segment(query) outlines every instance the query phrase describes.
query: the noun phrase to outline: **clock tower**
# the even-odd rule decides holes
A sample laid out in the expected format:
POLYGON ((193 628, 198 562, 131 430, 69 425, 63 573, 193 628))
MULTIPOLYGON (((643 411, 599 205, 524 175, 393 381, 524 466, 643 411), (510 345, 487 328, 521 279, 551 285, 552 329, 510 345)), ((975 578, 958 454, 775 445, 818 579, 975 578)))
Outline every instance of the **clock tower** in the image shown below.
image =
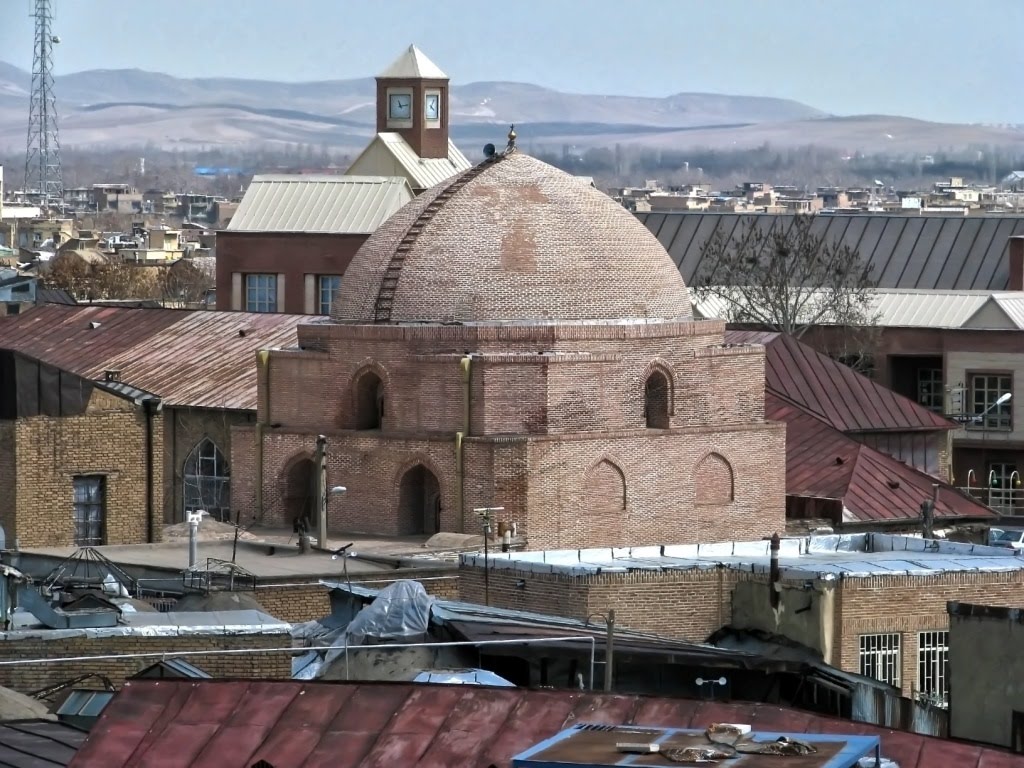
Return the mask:
POLYGON ((449 80, 446 74, 415 46, 411 46, 377 77, 377 133, 392 132, 400 134, 420 158, 449 158, 448 103, 449 80))

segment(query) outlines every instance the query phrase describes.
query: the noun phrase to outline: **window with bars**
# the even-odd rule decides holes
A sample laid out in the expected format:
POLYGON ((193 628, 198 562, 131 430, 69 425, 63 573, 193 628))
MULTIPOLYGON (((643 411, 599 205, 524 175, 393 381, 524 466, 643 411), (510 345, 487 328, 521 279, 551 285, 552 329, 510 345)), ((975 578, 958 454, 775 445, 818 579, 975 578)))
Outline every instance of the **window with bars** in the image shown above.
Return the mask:
POLYGON ((79 546, 95 546, 104 544, 105 480, 104 476, 80 476, 72 478, 73 490, 73 516, 75 531, 75 544, 79 546))
POLYGON ((1012 430, 1012 420, 1011 401, 996 404, 1000 397, 1012 392, 1012 376, 1001 374, 976 374, 971 376, 971 413, 976 417, 967 425, 975 428, 995 430, 1012 430))
POLYGON ((217 520, 230 521, 230 471, 226 459, 213 441, 205 437, 189 455, 184 465, 184 483, 183 490, 185 512, 204 510, 217 520))
POLYGON ((245 279, 245 310, 251 312, 270 313, 277 312, 277 274, 246 274, 245 279))
POLYGON ((917 402, 922 406, 936 413, 943 413, 944 406, 943 372, 941 368, 918 368, 917 373, 917 402))
POLYGON ((333 299, 341 284, 341 276, 335 275, 319 275, 318 280, 319 304, 319 314, 324 315, 329 315, 331 311, 333 299))
POLYGON ((896 687, 901 687, 901 669, 900 637, 898 633, 860 635, 859 642, 860 674, 873 678, 896 687))
POLYGON ((919 633, 918 656, 918 691, 927 697, 938 702, 945 702, 948 690, 948 631, 928 631, 919 633))

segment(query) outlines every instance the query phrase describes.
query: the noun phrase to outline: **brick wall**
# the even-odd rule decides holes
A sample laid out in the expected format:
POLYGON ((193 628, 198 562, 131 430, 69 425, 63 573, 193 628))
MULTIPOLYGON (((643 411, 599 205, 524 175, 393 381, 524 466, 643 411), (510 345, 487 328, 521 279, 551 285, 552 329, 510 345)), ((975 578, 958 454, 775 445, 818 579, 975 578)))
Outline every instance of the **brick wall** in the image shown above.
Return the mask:
MULTIPOLYGON (((288 525, 298 510, 288 490, 293 466, 312 455, 317 432, 329 436, 328 483, 346 485, 347 494, 329 499, 330 529, 391 535, 412 530, 398 518, 403 474, 420 464, 438 479, 441 531, 476 531, 479 525, 470 512, 478 506, 505 506, 504 520, 517 523, 532 548, 686 542, 756 538, 782 530, 784 522, 784 425, 763 422, 764 355, 761 347, 720 347, 722 323, 679 322, 641 325, 496 327, 307 325, 298 327, 301 350, 273 351, 261 386, 260 417, 263 423, 262 521, 272 525, 288 525), (384 383, 383 430, 356 431, 356 381, 370 370, 384 383), (646 429, 644 384, 653 367, 671 377, 670 429, 646 429), (602 461, 623 477, 625 503, 613 511, 588 478, 602 461), (733 476, 732 497, 721 489, 697 501, 696 468, 714 452, 724 463, 712 481, 733 476), (458 479, 455 434, 466 429, 460 348, 474 350, 470 371, 470 424, 463 445, 464 478, 458 479)), ((246 517, 257 514, 255 433, 235 426, 232 449, 233 501, 246 517)))
POLYGON ((1001 573, 971 572, 949 573, 932 576, 893 576, 843 580, 837 602, 838 646, 840 657, 831 662, 847 671, 859 672, 859 636, 866 634, 896 633, 900 635, 903 694, 908 695, 917 687, 919 638, 918 633, 930 630, 948 630, 949 622, 946 606, 947 601, 989 604, 1011 607, 1024 607, 1024 572, 1012 571, 1001 573))
MULTIPOLYGON (((330 590, 318 583, 278 584, 271 585, 258 585, 255 595, 258 602, 274 617, 293 624, 321 619, 331 613, 330 590)), ((375 574, 363 574, 352 579, 353 584, 357 583, 379 589, 399 579, 419 580, 427 593, 443 600, 459 600, 458 574, 438 576, 435 572, 400 571, 390 578, 375 574)))
MULTIPOLYGON (((10 634, 0 645, 0 661, 87 656, 111 656, 115 658, 56 663, 0 665, 0 685, 24 693, 28 693, 90 673, 106 676, 115 686, 120 687, 128 677, 159 661, 159 657, 128 658, 127 654, 152 653, 170 653, 180 651, 210 651, 228 649, 281 648, 291 646, 289 634, 267 634, 263 635, 183 636, 167 637, 122 636, 102 638, 72 637, 64 639, 45 639, 38 636, 12 640, 10 634)), ((288 679, 291 674, 291 661, 289 653, 234 653, 236 654, 188 656, 184 659, 215 677, 226 677, 288 679)))
MULTIPOLYGON (((749 578, 746 574, 722 568, 706 570, 691 570, 666 573, 640 572, 625 574, 601 574, 584 577, 510 570, 490 571, 488 591, 491 606, 582 619, 593 613, 606 613, 610 609, 615 610, 617 626, 694 642, 704 642, 709 635, 730 622, 732 589, 737 582, 749 578)), ((465 567, 460 570, 459 584, 460 600, 483 604, 485 593, 483 568, 465 567)))
MULTIPOLYGON (((17 420, 14 424, 14 439, 17 467, 15 490, 16 519, 7 536, 17 539, 21 547, 60 546, 74 544, 73 503, 73 477, 80 475, 101 475, 105 477, 106 499, 106 544, 129 544, 147 542, 146 500, 146 418, 142 409, 119 397, 94 388, 85 413, 79 416, 54 417, 40 416, 17 420)), ((154 540, 160 540, 163 497, 163 424, 160 416, 153 417, 154 540)))

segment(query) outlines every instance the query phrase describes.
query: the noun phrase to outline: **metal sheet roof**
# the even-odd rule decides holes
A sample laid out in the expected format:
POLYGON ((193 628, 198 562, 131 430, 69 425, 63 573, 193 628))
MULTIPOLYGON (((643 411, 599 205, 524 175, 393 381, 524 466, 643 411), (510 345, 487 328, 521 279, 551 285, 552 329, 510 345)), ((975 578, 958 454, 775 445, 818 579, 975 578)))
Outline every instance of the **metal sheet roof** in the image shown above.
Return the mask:
POLYGON ((72 764, 76 768, 105 768, 112 765, 145 765, 158 760, 162 768, 247 768, 260 761, 291 768, 330 765, 336 768, 363 766, 403 766, 423 768, 507 766, 515 755, 577 722, 700 729, 719 722, 745 722, 757 731, 878 735, 883 755, 905 768, 1024 768, 1024 757, 995 749, 912 734, 766 704, 704 701, 587 692, 412 684, 267 681, 129 681, 105 710, 72 764))
POLYGON ((811 348, 793 337, 782 334, 731 330, 726 332, 725 342, 739 344, 763 344, 766 349, 766 390, 816 416, 842 432, 863 431, 947 430, 956 427, 953 423, 811 348))
POLYGON ((49 720, 23 720, 0 723, 0 768, 57 768, 70 765, 76 752, 86 740, 87 732, 67 724, 49 720))
MULTIPOLYGON (((964 290, 1004 290, 1008 288, 1009 271, 1006 253, 1008 236, 1024 235, 1024 216, 934 216, 926 217, 866 214, 851 216, 819 216, 824 238, 848 245, 858 251, 861 258, 873 267, 873 277, 881 288, 964 290)), ((698 269, 701 251, 708 239, 718 230, 727 237, 746 221, 769 219, 778 226, 789 226, 794 215, 705 213, 657 213, 641 212, 636 215, 660 239, 680 269, 687 284, 691 284, 698 269)))
POLYGON ((346 234, 364 234, 373 232, 394 213, 414 197, 406 179, 402 177, 308 175, 261 175, 254 177, 228 226, 227 231, 262 232, 292 232, 346 234))
POLYGON ((299 315, 85 306, 42 305, 22 314, 0 318, 0 348, 11 349, 89 379, 102 379, 105 370, 121 370, 121 382, 161 397, 167 405, 245 410, 255 410, 257 398, 255 354, 258 349, 295 346, 297 325, 310 321, 309 316, 299 315))
POLYGON ((381 73, 377 77, 383 79, 404 79, 408 78, 415 79, 448 79, 447 75, 419 49, 415 45, 411 45, 401 54, 381 73))
MULTIPOLYGON (((1024 329, 1024 292, 1016 291, 1008 292, 900 289, 877 289, 870 292, 871 297, 868 312, 877 317, 876 326, 885 327, 957 328, 968 326, 971 319, 990 303, 996 302, 1005 314, 1005 327, 1024 329)), ((730 318, 730 309, 743 300, 739 294, 731 301, 716 295, 699 295, 695 289, 689 289, 695 313, 702 318, 730 318)))
MULTIPOLYGON (((766 418, 785 422, 787 426, 786 453, 786 495, 791 496, 842 500, 846 522, 864 522, 880 520, 919 519, 921 502, 933 498, 935 478, 873 448, 857 442, 826 422, 808 413, 800 407, 769 393, 766 397, 766 418)), ((994 514, 989 508, 945 483, 939 483, 936 518, 990 519, 994 514)))
POLYGON ((377 134, 358 157, 354 160, 347 173, 355 175, 361 174, 366 167, 371 167, 376 171, 406 175, 415 189, 427 189, 445 181, 459 173, 470 168, 471 164, 450 139, 448 147, 448 158, 421 158, 401 134, 393 132, 382 132, 377 134))
MULTIPOLYGON (((871 533, 787 538, 782 540, 779 561, 782 578, 798 580, 844 577, 866 578, 881 575, 927 575, 963 571, 1010 572, 1024 570, 1024 557, 1015 551, 986 546, 871 533)), ((463 565, 515 571, 583 576, 641 571, 701 570, 722 567, 767 574, 770 566, 770 542, 763 540, 685 545, 662 545, 635 547, 490 553, 486 558, 482 553, 462 554, 459 559, 463 565)))

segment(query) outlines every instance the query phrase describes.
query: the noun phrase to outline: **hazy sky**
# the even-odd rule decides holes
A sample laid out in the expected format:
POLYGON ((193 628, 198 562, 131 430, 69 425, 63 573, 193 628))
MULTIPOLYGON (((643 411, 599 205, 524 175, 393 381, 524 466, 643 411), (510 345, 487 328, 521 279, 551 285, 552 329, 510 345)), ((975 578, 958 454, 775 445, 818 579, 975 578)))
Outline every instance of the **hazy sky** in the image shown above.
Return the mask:
MULTIPOLYGON (((411 42, 419 46, 458 83, 486 80, 516 80, 577 92, 662 96, 687 90, 792 98, 837 114, 883 113, 962 122, 1024 122, 1020 80, 1024 66, 1024 0, 537 0, 432 0, 54 0, 60 44, 55 53, 58 74, 94 68, 137 68, 183 76, 224 76, 293 80, 335 79, 374 75, 411 42)), ((31 63, 31 0, 0 0, 0 58, 28 70, 31 63)))

